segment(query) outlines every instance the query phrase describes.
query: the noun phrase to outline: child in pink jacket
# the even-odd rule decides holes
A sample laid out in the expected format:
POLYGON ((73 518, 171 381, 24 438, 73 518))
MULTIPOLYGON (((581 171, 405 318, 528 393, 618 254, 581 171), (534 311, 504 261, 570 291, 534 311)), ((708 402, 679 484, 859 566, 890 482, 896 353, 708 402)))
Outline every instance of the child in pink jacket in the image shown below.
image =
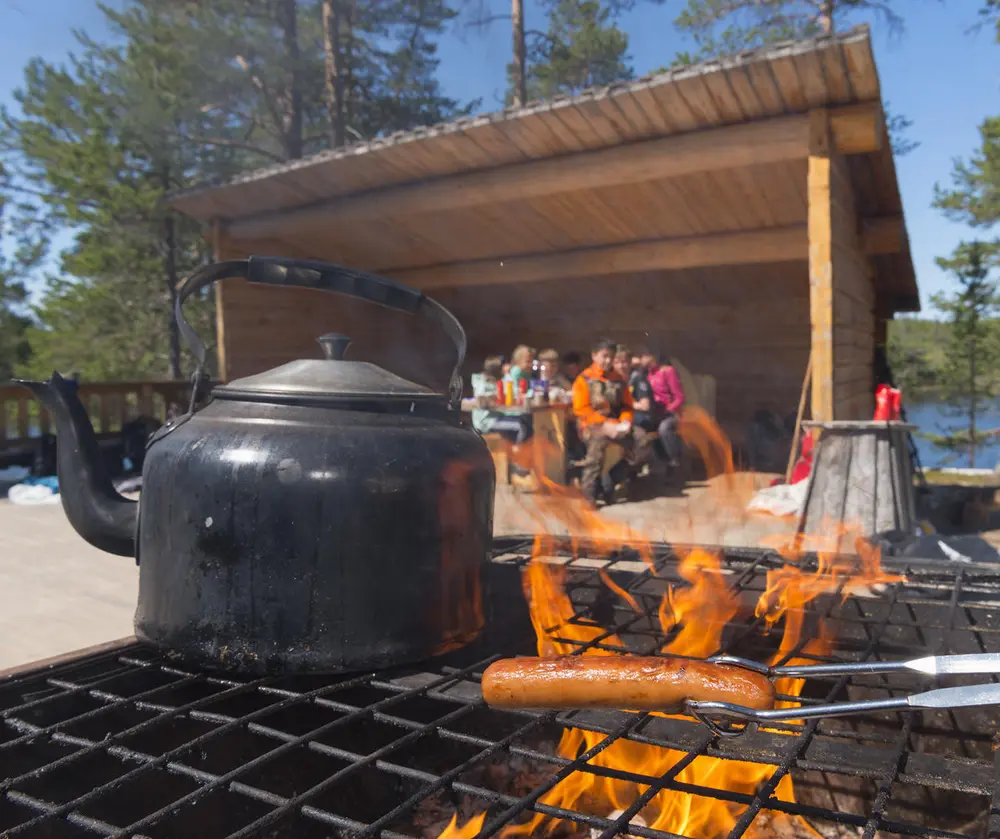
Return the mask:
POLYGON ((685 397, 679 377, 673 367, 668 364, 653 365, 648 378, 653 391, 654 399, 665 413, 677 414, 685 402, 685 397))
POLYGON ((682 451, 682 445, 677 433, 678 415, 686 400, 679 377, 674 368, 670 365, 666 354, 661 354, 659 360, 665 363, 658 363, 651 352, 646 351, 642 353, 641 363, 653 393, 654 408, 653 415, 657 417, 656 430, 665 454, 670 464, 675 467, 679 465, 682 451))

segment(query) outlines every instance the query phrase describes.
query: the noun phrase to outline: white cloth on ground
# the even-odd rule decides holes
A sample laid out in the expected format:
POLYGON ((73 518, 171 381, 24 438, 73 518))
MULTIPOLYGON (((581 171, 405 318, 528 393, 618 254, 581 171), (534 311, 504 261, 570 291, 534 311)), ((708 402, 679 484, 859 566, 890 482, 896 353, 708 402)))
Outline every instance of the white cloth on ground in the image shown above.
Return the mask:
POLYGON ((53 492, 51 488, 43 485, 35 485, 17 484, 9 489, 7 496, 9 501, 14 504, 23 505, 53 504, 62 502, 59 493, 53 492))
POLYGON ((753 495, 746 509, 751 512, 762 512, 777 516, 785 516, 800 515, 804 509, 808 481, 804 480, 794 484, 781 484, 759 490, 753 495))

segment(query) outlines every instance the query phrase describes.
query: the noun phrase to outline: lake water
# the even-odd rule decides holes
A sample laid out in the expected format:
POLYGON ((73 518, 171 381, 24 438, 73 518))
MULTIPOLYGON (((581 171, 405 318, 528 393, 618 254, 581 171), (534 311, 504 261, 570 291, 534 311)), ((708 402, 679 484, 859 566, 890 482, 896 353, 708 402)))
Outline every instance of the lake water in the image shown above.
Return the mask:
MULTIPOLYGON (((966 420, 952 408, 939 402, 905 402, 904 406, 910 423, 916 424, 923 433, 941 434, 961 429, 966 426, 966 420)), ((967 457, 963 454, 956 456, 937 447, 916 433, 915 440, 922 466, 930 468, 952 467, 968 467, 967 457)), ((1000 463, 1000 436, 994 442, 977 450, 975 467, 993 469, 1000 463)), ((992 401, 977 419, 977 426, 983 430, 1000 428, 1000 399, 992 401)), ((31 426, 30 436, 37 436, 39 432, 38 426, 31 426)))
MULTIPOLYGON (((966 428, 967 420, 956 413, 955 409, 937 402, 913 403, 904 403, 908 422, 917 425, 923 433, 942 434, 966 428)), ((932 468, 969 466, 966 454, 956 456, 939 448, 929 441, 921 438, 918 433, 915 439, 922 465, 932 468)), ((1000 460, 1000 438, 977 450, 975 467, 994 469, 1000 460)), ((977 419, 977 427, 982 430, 1000 428, 1000 400, 993 400, 977 419)))

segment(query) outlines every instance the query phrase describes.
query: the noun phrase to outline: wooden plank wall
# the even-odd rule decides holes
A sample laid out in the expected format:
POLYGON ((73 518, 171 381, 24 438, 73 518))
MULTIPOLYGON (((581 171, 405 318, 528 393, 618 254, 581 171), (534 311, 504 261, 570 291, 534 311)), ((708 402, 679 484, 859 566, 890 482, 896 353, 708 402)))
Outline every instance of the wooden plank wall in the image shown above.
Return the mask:
MULTIPOLYGON (((484 357, 495 354, 510 355, 515 345, 523 342, 537 348, 576 349, 588 354, 591 341, 604 334, 631 345, 645 344, 678 358, 694 374, 710 374, 718 380, 717 413, 724 428, 737 442, 743 440, 748 423, 755 410, 766 409, 785 415, 795 411, 809 350, 809 297, 805 262, 647 273, 610 277, 586 277, 546 282, 439 289, 433 295, 460 318, 470 338, 465 375, 480 369, 484 357)), ((344 332, 355 340, 348 357, 369 359, 399 374, 432 387, 442 388, 455 355, 449 341, 432 326, 416 318, 324 292, 256 287, 239 280, 227 280, 223 299, 227 378, 234 378, 260 371, 295 358, 320 356, 315 338, 326 332, 344 332)))
POLYGON ((812 416, 817 420, 841 420, 870 419, 873 409, 872 366, 876 333, 874 271, 871 261, 862 253, 858 232, 858 217, 847 163, 843 157, 831 153, 828 122, 824 110, 811 113, 811 144, 808 170, 810 303, 813 359, 812 416))
POLYGON ((857 217, 849 174, 844 157, 833 157, 831 192, 832 196, 833 314, 834 375, 833 380, 834 419, 853 420, 871 419, 874 408, 873 377, 873 358, 876 334, 874 274, 869 258, 862 253, 859 242, 857 217))

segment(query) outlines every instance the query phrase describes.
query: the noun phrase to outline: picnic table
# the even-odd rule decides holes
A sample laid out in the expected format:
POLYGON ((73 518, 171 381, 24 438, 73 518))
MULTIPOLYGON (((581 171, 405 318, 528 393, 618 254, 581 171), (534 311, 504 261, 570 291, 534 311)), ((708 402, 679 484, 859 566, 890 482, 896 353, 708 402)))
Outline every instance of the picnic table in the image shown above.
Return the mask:
MULTIPOLYGON (((541 474, 555 483, 562 484, 567 483, 567 422, 572 418, 572 407, 571 403, 553 402, 544 404, 509 405, 495 405, 489 409, 494 412, 510 416, 532 415, 533 438, 542 440, 547 444, 538 448, 542 461, 540 468, 541 474)), ((483 436, 493 456, 497 471, 498 481, 509 483, 510 448, 512 443, 497 433, 487 433, 483 436)))
MULTIPOLYGON (((509 415, 519 416, 527 413, 532 415, 533 439, 540 440, 545 444, 535 449, 539 454, 542 462, 535 465, 543 476, 555 483, 567 484, 567 422, 572 419, 572 404, 556 402, 538 405, 510 406, 497 406, 496 411, 509 415)), ((530 441, 525 445, 531 445, 530 441)))

